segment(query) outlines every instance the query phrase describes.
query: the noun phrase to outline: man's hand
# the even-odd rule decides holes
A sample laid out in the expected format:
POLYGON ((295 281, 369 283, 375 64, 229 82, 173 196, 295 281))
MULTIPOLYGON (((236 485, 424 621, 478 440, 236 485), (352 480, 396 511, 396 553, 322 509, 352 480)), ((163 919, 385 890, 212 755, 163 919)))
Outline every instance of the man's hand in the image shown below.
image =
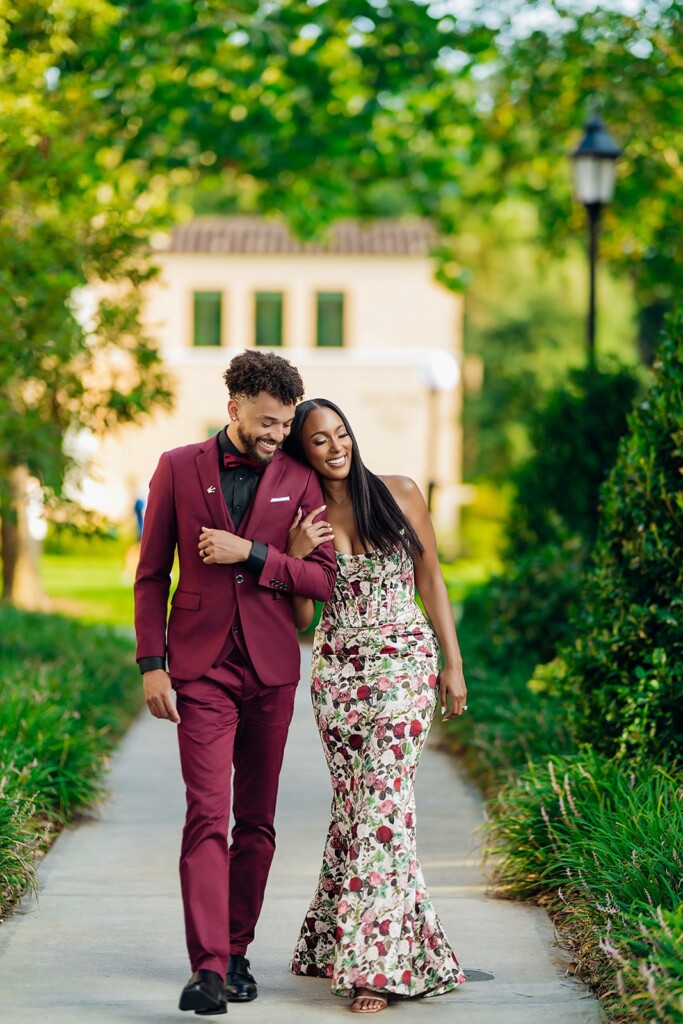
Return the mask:
POLYGON ((299 508, 293 520, 289 530, 286 551, 287 555, 301 559, 305 558, 313 551, 324 542, 333 540, 334 535, 330 523, 324 520, 313 523, 314 518, 324 511, 327 506, 323 505, 311 511, 307 516, 303 517, 302 509, 299 508))
POLYGON ((240 537, 226 531, 203 527, 200 535, 198 547, 199 554, 205 564, 233 564, 246 561, 252 550, 252 541, 240 537))
POLYGON ((176 724, 180 724, 180 718, 175 705, 170 676, 162 668, 143 673, 143 686, 145 699, 150 712, 155 717, 172 721, 176 724))

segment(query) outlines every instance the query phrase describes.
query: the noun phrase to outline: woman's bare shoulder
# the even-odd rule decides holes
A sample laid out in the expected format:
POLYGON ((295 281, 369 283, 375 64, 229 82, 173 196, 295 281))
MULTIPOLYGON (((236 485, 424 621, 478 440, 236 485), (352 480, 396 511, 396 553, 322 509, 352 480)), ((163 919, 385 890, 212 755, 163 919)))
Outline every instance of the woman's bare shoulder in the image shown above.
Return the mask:
POLYGON ((406 476, 396 475, 383 475, 380 478, 387 487, 392 495, 399 505, 411 504, 422 501, 422 496, 419 487, 413 479, 406 476))

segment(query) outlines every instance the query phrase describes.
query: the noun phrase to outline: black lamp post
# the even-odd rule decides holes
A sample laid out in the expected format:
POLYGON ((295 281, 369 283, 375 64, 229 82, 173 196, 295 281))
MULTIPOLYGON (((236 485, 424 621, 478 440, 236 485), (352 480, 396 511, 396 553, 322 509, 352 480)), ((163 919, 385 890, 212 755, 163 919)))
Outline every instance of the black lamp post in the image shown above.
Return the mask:
POLYGON ((598 232, 601 210, 613 197, 616 173, 615 163, 621 151, 608 132, 599 116, 595 115, 585 125, 583 138, 572 156, 575 196, 586 207, 589 230, 589 276, 590 286, 587 328, 588 366, 595 366, 596 288, 596 269, 598 245, 598 232))

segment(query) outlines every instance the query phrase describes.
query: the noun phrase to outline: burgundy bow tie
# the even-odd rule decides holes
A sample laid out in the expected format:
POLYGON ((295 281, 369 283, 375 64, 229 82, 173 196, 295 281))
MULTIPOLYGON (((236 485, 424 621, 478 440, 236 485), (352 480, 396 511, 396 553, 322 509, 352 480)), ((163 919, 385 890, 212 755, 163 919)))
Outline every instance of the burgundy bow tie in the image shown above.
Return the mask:
POLYGON ((270 463, 250 458, 246 456, 234 454, 230 452, 223 452, 224 468, 235 468, 241 466, 247 467, 258 474, 262 474, 270 463))

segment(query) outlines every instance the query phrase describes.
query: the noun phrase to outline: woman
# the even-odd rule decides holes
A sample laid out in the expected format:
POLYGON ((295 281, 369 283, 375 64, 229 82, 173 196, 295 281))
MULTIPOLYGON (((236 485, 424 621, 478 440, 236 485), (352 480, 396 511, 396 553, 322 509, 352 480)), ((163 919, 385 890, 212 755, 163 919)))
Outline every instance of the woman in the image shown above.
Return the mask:
MULTIPOLYGON (((450 605, 439 564, 432 525, 422 496, 413 481, 403 477, 377 477, 364 468, 352 430, 340 409, 330 401, 316 398, 299 405, 285 450, 314 467, 320 478, 326 503, 326 521, 312 523, 319 509, 292 524, 288 553, 303 558, 325 540, 333 539, 339 568, 335 590, 316 629, 312 657, 312 699, 333 786, 332 814, 318 887, 303 925, 290 966, 295 974, 331 977, 334 995, 353 995, 353 1012, 377 1012, 386 1008, 389 996, 437 995, 456 988, 466 979, 437 918, 416 857, 413 783, 416 767, 439 698, 444 719, 466 711, 466 690, 450 605), (415 604, 416 583, 431 626, 415 604), (439 646, 445 666, 439 671, 439 646)), ((313 618, 313 601, 294 598, 297 626, 304 629, 313 618)))

